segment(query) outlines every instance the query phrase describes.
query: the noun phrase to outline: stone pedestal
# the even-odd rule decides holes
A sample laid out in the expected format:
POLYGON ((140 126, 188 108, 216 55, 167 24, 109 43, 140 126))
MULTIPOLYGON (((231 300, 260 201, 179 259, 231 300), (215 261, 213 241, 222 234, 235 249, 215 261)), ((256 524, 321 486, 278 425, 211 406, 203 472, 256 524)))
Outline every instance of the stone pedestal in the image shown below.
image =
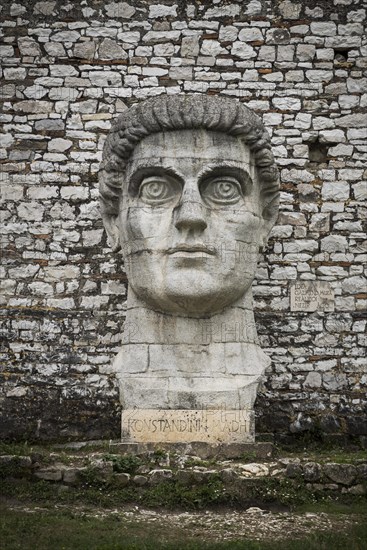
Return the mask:
POLYGON ((178 317, 153 311, 142 306, 131 291, 128 306, 122 347, 115 360, 114 369, 120 381, 120 395, 123 408, 122 417, 122 441, 134 443, 179 443, 202 442, 215 445, 222 444, 255 442, 255 434, 253 409, 258 386, 270 361, 258 345, 257 337, 249 293, 240 305, 231 306, 220 313, 204 319, 178 317))

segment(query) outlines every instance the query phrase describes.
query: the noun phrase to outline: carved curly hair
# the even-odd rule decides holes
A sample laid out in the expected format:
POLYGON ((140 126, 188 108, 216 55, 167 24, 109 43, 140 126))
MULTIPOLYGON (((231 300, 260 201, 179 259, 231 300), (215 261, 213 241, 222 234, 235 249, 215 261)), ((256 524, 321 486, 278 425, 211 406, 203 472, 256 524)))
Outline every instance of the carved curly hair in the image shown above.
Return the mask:
POLYGON ((205 129, 228 134, 239 138, 248 146, 254 157, 261 189, 260 194, 263 218, 275 224, 279 205, 279 183, 278 170, 271 150, 270 137, 259 117, 243 104, 232 98, 194 94, 185 95, 161 95, 133 105, 115 120, 106 140, 103 152, 103 158, 99 175, 100 189, 100 198, 102 215, 117 216, 124 172, 129 158, 137 144, 145 137, 154 133, 188 129, 205 129))

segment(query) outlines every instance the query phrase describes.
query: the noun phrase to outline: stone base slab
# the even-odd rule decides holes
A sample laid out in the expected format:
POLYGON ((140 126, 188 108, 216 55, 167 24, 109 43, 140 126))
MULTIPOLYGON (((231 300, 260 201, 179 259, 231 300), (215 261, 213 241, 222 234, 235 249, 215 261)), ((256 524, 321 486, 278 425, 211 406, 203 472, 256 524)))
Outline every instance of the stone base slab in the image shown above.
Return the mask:
POLYGON ((224 443, 215 445, 203 442, 181 443, 120 443, 110 443, 110 452, 115 453, 141 455, 159 450, 174 454, 183 455, 196 456, 204 460, 211 459, 218 459, 218 460, 246 458, 252 461, 269 459, 273 456, 274 448, 273 444, 269 442, 247 443, 224 443))
POLYGON ((125 409, 122 413, 122 440, 127 443, 183 443, 202 442, 214 444, 227 443, 245 443, 254 441, 254 414, 252 410, 202 409, 198 410, 194 409, 190 410, 186 409, 177 410, 161 409, 125 409))

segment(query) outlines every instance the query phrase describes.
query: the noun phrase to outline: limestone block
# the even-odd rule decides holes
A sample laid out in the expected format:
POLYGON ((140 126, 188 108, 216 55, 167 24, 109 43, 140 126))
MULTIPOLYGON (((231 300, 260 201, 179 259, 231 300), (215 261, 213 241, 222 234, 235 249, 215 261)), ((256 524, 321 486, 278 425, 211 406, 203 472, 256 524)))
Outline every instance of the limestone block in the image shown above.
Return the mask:
POLYGON ((3 45, 0 46, 0 57, 3 58, 9 58, 14 56, 14 50, 13 46, 3 44, 3 45))
POLYGON ((168 42, 173 42, 178 40, 180 36, 180 31, 168 31, 164 32, 154 31, 148 31, 143 37, 143 42, 153 43, 154 44, 168 42))
POLYGON ((311 27, 311 32, 316 35, 325 36, 335 36, 336 34, 336 25, 333 21, 329 21, 327 22, 311 22, 310 29, 311 27))
POLYGON ((263 35, 260 29, 255 27, 251 27, 247 28, 243 28, 239 33, 238 38, 241 41, 245 42, 258 41, 262 41, 263 39, 263 35))
POLYGON ((35 7, 34 5, 33 13, 37 15, 41 14, 44 15, 52 15, 54 9, 56 5, 56 1, 55 1, 49 0, 51 1, 44 1, 36 2, 35 7))
POLYGON ((240 57, 242 59, 250 59, 254 57, 256 57, 256 53, 252 46, 249 45, 244 42, 238 40, 233 43, 231 50, 232 55, 240 57))
POLYGON ((52 468, 39 469, 34 473, 35 477, 47 481, 61 481, 62 479, 62 471, 61 469, 56 467, 52 467, 52 468))
POLYGON ((122 84, 121 74, 116 71, 109 71, 93 71, 91 77, 94 86, 108 87, 113 86, 121 86, 122 84))
POLYGON ((171 6, 160 4, 157 4, 149 6, 149 18, 154 18, 152 19, 163 17, 171 16, 176 17, 177 15, 177 5, 171 5, 171 6))
POLYGON ((320 464, 313 462, 309 462, 303 465, 303 474, 305 481, 312 482, 319 481, 321 478, 322 469, 320 465, 320 464))
MULTIPOLYGON (((152 443, 164 441, 168 443, 202 442, 214 444, 229 442, 233 443, 240 442, 253 442, 253 416, 248 410, 217 410, 213 409, 193 410, 188 409, 176 410, 153 409, 149 410, 139 409, 123 410, 122 417, 122 439, 127 442, 138 443, 152 443)), ((153 474, 153 482, 171 477, 172 473, 169 469, 168 473, 153 474)))
MULTIPOLYGON (((130 481, 131 476, 127 473, 115 473, 113 477, 113 483, 120 487, 124 487, 128 485, 130 481)), ((137 483, 138 485, 140 484, 138 483, 137 483)))
POLYGON ((339 201, 348 200, 350 192, 349 183, 340 181, 336 182, 332 182, 324 181, 322 188, 322 196, 324 200, 339 201))
POLYGON ((99 47, 98 54, 99 52, 99 59, 104 59, 108 60, 117 59, 127 59, 128 56, 125 50, 115 41, 109 38, 105 38, 99 47))
POLYGON ((226 49, 222 48, 219 42, 215 40, 204 40, 202 43, 201 50, 201 54, 203 55, 214 56, 214 57, 221 53, 226 53, 226 49))
POLYGON ((220 27, 219 36, 219 41, 224 42, 228 41, 232 42, 236 40, 239 32, 239 30, 237 27, 230 25, 223 25, 220 27))
POLYGON ((333 481, 345 485, 351 485, 355 479, 356 475, 356 471, 355 466, 347 464, 328 463, 323 466, 323 471, 326 476, 333 481))
POLYGON ((282 16, 286 19, 298 19, 299 17, 302 6, 302 4, 298 3, 288 0, 283 0, 279 5, 279 10, 282 16))
POLYGON ((69 150, 73 143, 73 141, 62 138, 57 138, 50 140, 48 143, 48 149, 49 151, 58 152, 63 152, 69 150))
POLYGON ((298 98, 290 97, 286 97, 284 98, 274 98, 273 97, 272 102, 275 108, 282 110, 294 110, 298 111, 299 110, 301 106, 301 102, 298 98))
POLYGON ((52 41, 65 43, 66 42, 70 42, 72 43, 77 42, 80 37, 80 33, 76 31, 60 31, 51 36, 50 40, 52 41))
POLYGON ((22 56, 39 56, 41 55, 41 51, 40 47, 34 39, 26 36, 27 37, 22 37, 18 38, 18 44, 20 52, 22 56))
POLYGON ((226 5, 210 8, 206 10, 204 17, 206 19, 214 19, 218 17, 223 17, 228 16, 233 17, 240 14, 240 6, 237 4, 229 4, 227 5, 226 5))
POLYGON ((136 10, 133 6, 124 2, 112 2, 105 5, 104 8, 106 10, 107 16, 113 19, 116 18, 131 19, 134 14, 135 14, 136 10))
POLYGON ((93 59, 95 53, 96 45, 96 44, 93 40, 91 41, 80 42, 76 44, 75 45, 73 49, 73 53, 75 57, 89 59, 93 59))

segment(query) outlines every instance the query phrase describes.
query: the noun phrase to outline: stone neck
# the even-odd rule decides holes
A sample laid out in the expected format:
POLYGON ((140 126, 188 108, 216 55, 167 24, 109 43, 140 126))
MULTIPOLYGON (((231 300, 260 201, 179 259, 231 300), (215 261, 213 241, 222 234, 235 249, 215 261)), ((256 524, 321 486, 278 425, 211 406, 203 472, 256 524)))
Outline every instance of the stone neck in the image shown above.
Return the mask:
POLYGON ((250 291, 237 302, 217 314, 203 318, 181 317, 155 311, 149 308, 129 289, 126 317, 122 338, 122 344, 165 344, 170 345, 174 344, 201 345, 205 346, 215 343, 245 343, 258 344, 258 341, 252 306, 252 295, 250 291))

